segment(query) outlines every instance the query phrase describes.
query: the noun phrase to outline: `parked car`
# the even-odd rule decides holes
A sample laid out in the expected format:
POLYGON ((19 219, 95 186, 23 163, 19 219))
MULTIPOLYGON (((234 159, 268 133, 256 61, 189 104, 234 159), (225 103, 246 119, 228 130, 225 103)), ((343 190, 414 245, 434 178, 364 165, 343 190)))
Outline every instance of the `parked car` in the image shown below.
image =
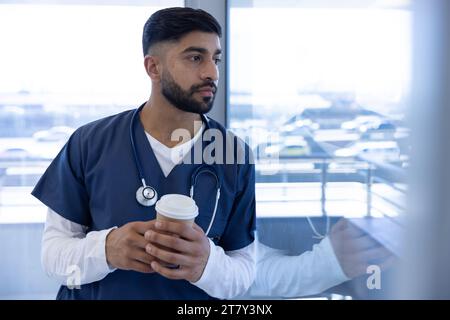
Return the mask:
POLYGON ((0 151, 0 161, 18 161, 33 158, 33 156, 28 150, 21 148, 16 147, 12 148, 8 148, 1 150, 0 151))
POLYGON ((358 156, 363 155, 374 160, 391 162, 400 161, 400 149, 396 141, 359 141, 346 148, 340 148, 335 151, 335 156, 340 157, 354 157, 358 156))
POLYGON ((33 134, 33 138, 37 141, 42 142, 58 142, 67 141, 68 139, 74 131, 74 129, 70 127, 64 126, 56 126, 46 130, 38 131, 33 134))
POLYGON ((301 136, 296 136, 294 137, 285 137, 278 143, 273 144, 265 146, 263 150, 263 157, 271 158, 275 157, 279 157, 281 159, 298 158, 310 155, 311 153, 311 149, 307 141, 301 136))
POLYGON ((373 115, 370 115, 366 116, 358 116, 356 117, 352 120, 343 122, 341 125, 341 129, 353 131, 364 132, 368 130, 369 129, 378 127, 382 122, 383 120, 379 116, 373 115))
POLYGON ((285 124, 280 128, 280 132, 285 135, 310 135, 314 130, 318 130, 319 129, 319 125, 309 119, 300 119, 293 122, 286 124, 285 124))

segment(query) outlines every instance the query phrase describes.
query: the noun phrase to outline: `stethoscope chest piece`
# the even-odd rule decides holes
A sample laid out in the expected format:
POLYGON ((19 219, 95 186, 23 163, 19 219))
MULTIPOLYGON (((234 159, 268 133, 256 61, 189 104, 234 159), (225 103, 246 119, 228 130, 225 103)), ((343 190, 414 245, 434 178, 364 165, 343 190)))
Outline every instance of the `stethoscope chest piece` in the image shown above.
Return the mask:
POLYGON ((147 186, 140 186, 136 192, 136 199, 138 203, 144 206, 152 206, 156 203, 158 196, 156 191, 153 187, 147 186))

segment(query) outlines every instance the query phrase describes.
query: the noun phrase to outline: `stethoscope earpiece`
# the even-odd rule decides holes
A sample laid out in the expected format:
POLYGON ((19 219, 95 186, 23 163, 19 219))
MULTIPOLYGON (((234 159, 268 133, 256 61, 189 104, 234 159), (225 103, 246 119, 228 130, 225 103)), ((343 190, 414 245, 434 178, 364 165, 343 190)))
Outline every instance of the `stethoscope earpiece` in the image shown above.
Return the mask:
POLYGON ((136 192, 136 199, 138 203, 144 206, 153 206, 156 202, 158 197, 155 189, 149 186, 140 186, 136 192))

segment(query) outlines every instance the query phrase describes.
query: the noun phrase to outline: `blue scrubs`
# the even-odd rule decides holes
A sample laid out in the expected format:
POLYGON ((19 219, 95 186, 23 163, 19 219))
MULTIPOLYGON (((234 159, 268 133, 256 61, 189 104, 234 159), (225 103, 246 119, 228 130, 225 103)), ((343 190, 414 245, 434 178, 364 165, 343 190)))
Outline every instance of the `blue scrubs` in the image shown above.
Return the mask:
MULTIPOLYGON (((146 221, 155 219, 155 206, 145 207, 137 203, 135 195, 136 191, 141 184, 132 151, 129 132, 130 124, 134 109, 90 123, 77 129, 48 168, 34 189, 32 194, 47 206, 67 219, 88 227, 88 232, 102 230, 134 221, 146 221)), ((245 144, 245 163, 237 163, 237 153, 233 152, 234 164, 215 164, 221 183, 221 194, 215 219, 209 237, 226 251, 241 249, 254 241, 255 218, 255 179, 254 166, 250 160, 251 152, 245 144)), ((116 270, 101 280, 93 283, 82 285, 80 289, 70 289, 62 285, 56 299, 212 299, 204 291, 184 280, 170 280, 156 273, 146 274, 133 271, 116 270)), ((141 122, 137 121, 134 130, 136 145, 147 183, 156 189, 160 197, 166 194, 173 193, 188 195, 193 171, 201 164, 193 164, 194 152, 190 152, 186 157, 191 157, 191 164, 182 163, 174 167, 167 178, 163 173, 146 136, 141 122)), ((216 183, 215 178, 207 174, 201 174, 196 185, 194 198, 199 208, 199 215, 195 222, 205 231, 210 223, 215 203, 216 183)), ((225 140, 226 131, 222 126, 209 118, 209 127, 221 131, 225 140)), ((200 139, 195 143, 200 143, 202 151, 211 142, 200 139)), ((224 141, 223 148, 225 153, 229 152, 224 141)))

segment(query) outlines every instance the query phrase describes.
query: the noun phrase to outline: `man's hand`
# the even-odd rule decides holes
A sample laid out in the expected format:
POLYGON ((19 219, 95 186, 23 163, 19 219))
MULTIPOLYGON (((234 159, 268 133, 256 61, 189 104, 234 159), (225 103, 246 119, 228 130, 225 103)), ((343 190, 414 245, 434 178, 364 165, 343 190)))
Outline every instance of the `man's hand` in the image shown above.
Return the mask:
POLYGON ((108 235, 106 239, 106 257, 108 264, 115 268, 126 270, 131 270, 146 273, 154 272, 150 263, 156 259, 147 253, 146 253, 145 248, 148 242, 144 239, 144 232, 153 227, 154 220, 147 222, 134 222, 128 223, 117 229, 112 230, 108 235))
POLYGON ((191 282, 195 282, 199 280, 203 272, 208 260, 210 251, 209 241, 201 228, 194 223, 190 225, 183 223, 164 221, 157 221, 145 234, 145 239, 151 242, 146 248, 147 253, 158 259, 173 265, 179 265, 179 268, 175 269, 167 268, 157 261, 153 261, 151 264, 152 269, 163 276, 172 279, 184 279, 191 282), (163 247, 170 248, 175 252, 172 252, 161 248, 163 247))
POLYGON ((345 219, 340 219, 332 228, 330 234, 330 239, 333 249, 341 267, 345 274, 349 278, 354 278, 366 274, 368 266, 376 263, 383 270, 390 266, 395 260, 395 256, 389 251, 362 231, 354 226, 345 219))

